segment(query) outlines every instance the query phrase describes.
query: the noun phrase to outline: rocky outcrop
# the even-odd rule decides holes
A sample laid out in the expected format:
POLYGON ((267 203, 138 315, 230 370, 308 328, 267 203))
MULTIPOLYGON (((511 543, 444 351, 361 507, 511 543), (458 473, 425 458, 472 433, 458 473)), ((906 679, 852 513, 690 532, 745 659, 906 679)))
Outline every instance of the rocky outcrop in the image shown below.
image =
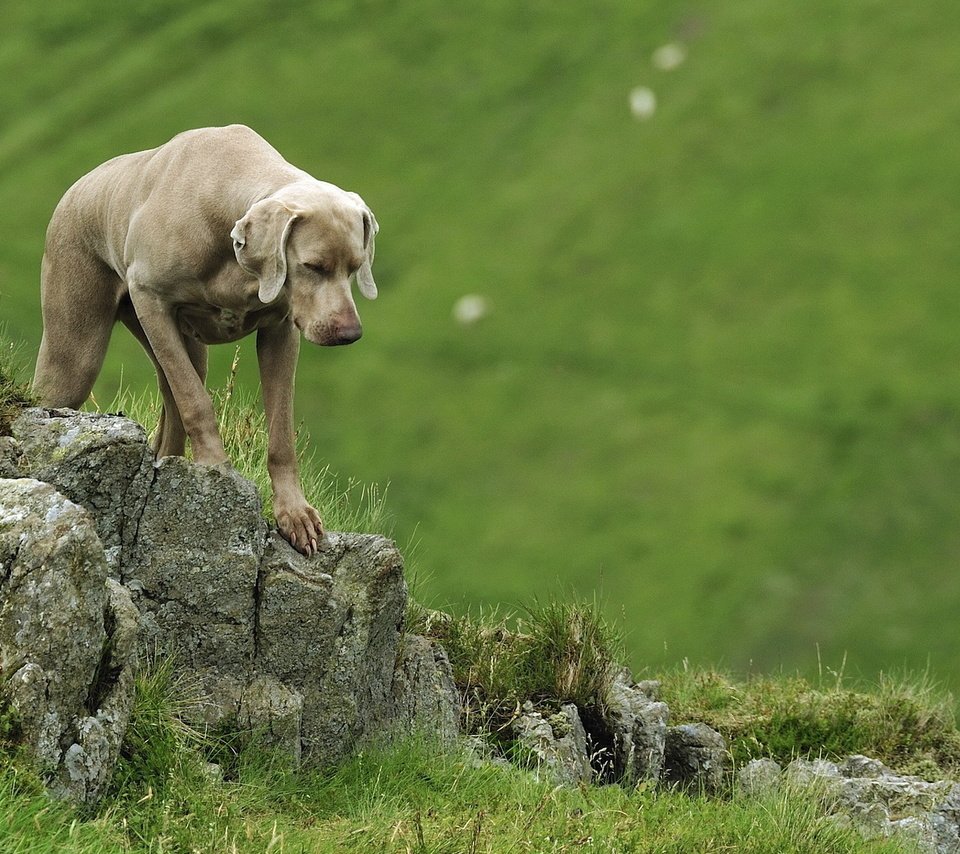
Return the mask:
POLYGON ((838 763, 822 760, 796 759, 784 770, 767 759, 751 761, 738 770, 737 777, 741 789, 760 796, 785 785, 802 790, 807 789, 823 799, 837 820, 857 826, 865 835, 882 837, 901 836, 908 837, 919 850, 936 854, 958 854, 960 850, 960 784, 945 780, 930 782, 917 777, 897 774, 878 761, 861 755, 853 755, 838 763))
POLYGON ((564 703, 558 713, 546 717, 528 702, 512 723, 511 727, 515 740, 516 759, 522 764, 532 767, 556 784, 563 785, 575 785, 592 781, 593 773, 588 754, 587 739, 576 705, 564 703))
POLYGON ((666 704, 658 701, 655 696, 660 684, 653 682, 638 684, 632 682, 626 674, 620 674, 613 682, 607 695, 603 718, 608 731, 611 748, 613 778, 626 785, 635 785, 644 781, 659 782, 663 770, 669 710, 666 704))
POLYGON ((255 487, 228 467, 201 467, 178 457, 154 461, 141 426, 121 417, 32 408, 15 420, 0 450, 0 473, 19 477, 0 481, 0 578, 3 594, 0 616, 0 660, 10 702, 54 790, 78 800, 95 800, 106 780, 129 716, 135 650, 140 646, 173 657, 174 667, 203 693, 197 714, 208 724, 246 727, 296 760, 333 765, 365 739, 416 726, 454 735, 459 708, 446 657, 432 643, 402 634, 407 595, 401 556, 392 542, 380 536, 328 533, 318 554, 308 561, 268 528, 255 487))
MULTIPOLYGON (((0 440, 0 734, 16 730, 55 794, 85 803, 95 802, 108 784, 132 710, 138 649, 165 653, 203 696, 195 714, 209 725, 241 728, 296 762, 335 764, 368 738, 418 730, 446 741, 457 737, 460 700, 447 656, 439 643, 403 632, 407 597, 401 556, 392 542, 376 535, 329 533, 315 556, 307 560, 267 527, 255 488, 228 467, 201 467, 176 457, 155 462, 141 427, 123 418, 54 410, 26 410, 0 440)), ((615 678, 602 702, 584 709, 571 703, 523 705, 497 737, 507 734, 515 757, 554 783, 613 782, 628 786, 655 782, 709 795, 725 791, 731 781, 729 750, 720 734, 701 723, 669 727, 670 713, 654 682, 635 682, 625 670, 615 678)), ((851 757, 841 763, 797 760, 784 770, 773 760, 758 760, 740 768, 735 779, 743 796, 760 796, 780 785, 812 786, 838 816, 876 835, 908 834, 927 852, 960 854, 960 784, 900 776, 867 757, 851 757)))
POLYGON ((406 635, 403 639, 393 683, 393 700, 397 722, 407 731, 414 731, 418 728, 445 743, 454 742, 459 732, 460 699, 446 651, 435 641, 416 635, 406 635))
POLYGON ((0 480, 0 671, 4 680, 4 698, 21 727, 23 742, 36 759, 53 792, 84 803, 96 800, 108 782, 132 708, 137 627, 136 612, 124 587, 109 579, 106 558, 89 514, 50 486, 33 479, 0 480))
POLYGON ((90 511, 106 555, 112 576, 119 578, 121 564, 129 561, 124 553, 132 547, 149 486, 153 478, 153 459, 143 427, 129 419, 65 410, 35 409, 26 409, 11 425, 18 473, 51 484, 71 500, 90 511))

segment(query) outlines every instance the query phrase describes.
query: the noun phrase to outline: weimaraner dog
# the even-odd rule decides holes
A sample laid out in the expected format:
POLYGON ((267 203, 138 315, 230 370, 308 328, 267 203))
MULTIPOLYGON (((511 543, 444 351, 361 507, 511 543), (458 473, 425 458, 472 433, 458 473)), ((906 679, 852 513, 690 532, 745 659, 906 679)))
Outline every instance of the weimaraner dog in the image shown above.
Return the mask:
POLYGON ((114 323, 120 319, 145 347, 157 370, 164 407, 153 447, 159 456, 183 454, 188 436, 196 462, 211 465, 228 463, 209 395, 205 392, 206 345, 235 341, 255 330, 263 398, 269 435, 268 460, 278 528, 297 550, 312 556, 323 533, 322 521, 301 490, 294 443, 293 392, 300 332, 315 345, 347 345, 361 337, 361 324, 350 289, 354 274, 361 294, 372 300, 378 294, 371 270, 378 222, 360 196, 316 179, 285 161, 264 139, 245 126, 185 131, 158 148, 113 158, 77 181, 58 204, 47 230, 41 277, 43 332, 34 383, 42 405, 78 408, 87 398, 101 368, 114 323))

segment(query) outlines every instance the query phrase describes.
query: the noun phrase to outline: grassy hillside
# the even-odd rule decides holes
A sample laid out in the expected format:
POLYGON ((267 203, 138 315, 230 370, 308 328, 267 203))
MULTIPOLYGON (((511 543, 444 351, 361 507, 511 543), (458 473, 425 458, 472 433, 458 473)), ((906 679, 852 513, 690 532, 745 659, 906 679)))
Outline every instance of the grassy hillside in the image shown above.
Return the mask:
MULTIPOLYGON (((950 624, 960 603, 960 359, 956 177, 960 169, 958 20, 946 0, 912 4, 745 1, 734 4, 609 0, 597 4, 408 2, 289 2, 276 7, 247 0, 34 3, 6 0, 0 59, 0 310, 10 337, 38 344, 37 270, 45 222, 72 180, 115 153, 156 145, 186 127, 241 121, 253 125, 297 165, 363 194, 382 224, 376 264, 381 300, 360 306, 367 334, 350 349, 302 352, 297 405, 322 459, 343 475, 386 484, 400 542, 418 536, 423 593, 443 605, 515 601, 546 590, 599 591, 612 613, 624 612, 633 663, 713 659, 731 667, 812 666, 818 656, 870 672, 903 663, 926 665, 960 688, 950 624), (464 328, 450 319, 453 303, 467 292, 485 295, 492 313, 464 328), (675 38, 687 45, 687 62, 667 73, 651 65, 653 49, 675 38), (657 92, 658 111, 646 122, 631 117, 627 95, 638 84, 657 92)), ((109 400, 121 380, 136 387, 153 382, 147 361, 121 329, 95 395, 109 400)), ((221 382, 233 351, 225 347, 214 359, 213 383, 221 382)), ((251 347, 240 370, 248 386, 257 383, 251 347)))

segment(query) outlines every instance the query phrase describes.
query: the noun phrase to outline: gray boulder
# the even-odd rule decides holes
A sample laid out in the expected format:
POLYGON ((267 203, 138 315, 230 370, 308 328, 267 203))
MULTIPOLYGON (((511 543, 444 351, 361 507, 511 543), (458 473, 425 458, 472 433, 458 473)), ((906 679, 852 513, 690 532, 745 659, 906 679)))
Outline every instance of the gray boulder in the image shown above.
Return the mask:
POLYGON ((215 723, 236 713, 242 691, 253 675, 257 579, 267 531, 256 487, 227 466, 210 467, 193 464, 180 457, 167 457, 159 462, 138 524, 136 539, 122 568, 124 583, 132 590, 143 621, 145 642, 174 657, 176 668, 194 674, 212 701, 207 705, 208 722, 215 723))
POLYGON ((736 775, 737 788, 740 793, 749 796, 763 796, 775 790, 781 781, 782 769, 779 763, 769 758, 760 758, 748 762, 739 768, 736 775))
POLYGON ((330 533, 325 536, 320 552, 311 559, 304 558, 276 533, 269 538, 257 584, 256 631, 256 665, 259 672, 271 675, 303 697, 302 739, 304 756, 323 764, 340 762, 360 739, 383 733, 394 718, 393 683, 407 594, 402 558, 392 542, 380 536, 330 533))
MULTIPOLYGON (((239 723, 291 757, 326 764, 338 763, 364 739, 419 727, 449 738, 456 732, 458 707, 449 665, 442 650, 425 640, 401 636, 407 596, 402 560, 394 544, 380 536, 328 533, 318 554, 308 561, 268 528, 255 487, 227 466, 205 467, 174 457, 155 462, 141 427, 121 417, 32 408, 13 421, 13 435, 0 444, 1 471, 33 473, 64 491, 46 522, 70 517, 72 572, 51 574, 52 582, 26 606, 21 599, 4 600, 9 626, 20 625, 12 603, 62 621, 57 636, 73 632, 80 646, 100 651, 102 634, 114 631, 173 659, 175 672, 197 690, 196 716, 209 725, 239 723), (105 588, 105 573, 123 583, 105 588), (131 614, 137 614, 139 629, 131 628, 131 614)), ((3 672, 19 671, 13 682, 24 699, 30 691, 46 693, 51 680, 84 687, 54 701, 76 717, 69 744, 58 721, 30 718, 32 705, 18 701, 50 767, 68 767, 75 779, 90 779, 90 767, 116 750, 111 721, 129 714, 119 695, 128 696, 128 670, 110 659, 91 663, 73 648, 66 656, 33 654, 19 667, 21 632, 9 640, 3 672), (112 687, 98 711, 76 712, 77 696, 86 694, 93 671, 111 673, 112 687), (84 660, 86 671, 71 656, 84 660)), ((18 565, 32 561, 30 572, 52 572, 43 545, 30 540, 18 565)), ((12 496, 9 524, 36 515, 16 502, 29 495, 12 496)), ((114 640, 111 655, 126 655, 128 644, 114 640)), ((17 586, 19 576, 4 570, 3 584, 17 586)), ((45 496, 59 493, 30 481, 45 496)))
POLYGON ((146 434, 140 425, 124 417, 80 412, 72 410, 30 408, 12 422, 11 430, 20 447, 19 468, 21 474, 53 485, 68 498, 91 511, 113 576, 117 577, 136 536, 136 529, 153 475, 153 455, 148 446, 146 434))
POLYGON ((23 740, 55 794, 88 803, 96 800, 108 783, 131 712, 137 637, 137 616, 128 596, 120 585, 108 582, 106 558, 89 513, 46 484, 27 478, 0 480, 0 670, 5 676, 4 697, 19 721, 23 740))
POLYGON ((723 787, 724 775, 730 765, 730 756, 724 739, 717 731, 702 723, 696 723, 667 728, 664 761, 664 780, 667 784, 689 790, 712 794, 718 793, 723 787))
POLYGON ((21 455, 19 443, 12 436, 0 435, 0 478, 17 478, 21 476, 21 472, 19 466, 21 455))
POLYGON ((613 779, 627 786, 633 786, 643 781, 658 781, 662 775, 669 716, 669 709, 666 704, 652 698, 647 692, 654 693, 659 689, 659 683, 647 682, 642 686, 632 684, 627 677, 620 677, 610 686, 603 711, 604 724, 612 740, 613 779))
POLYGON ((524 705, 522 713, 512 722, 511 727, 520 761, 530 763, 535 769, 556 784, 565 785, 576 785, 582 782, 589 783, 592 778, 592 771, 587 750, 586 734, 575 704, 564 704, 559 713, 546 717, 528 702, 524 705))
POLYGON ((400 653, 393 681, 394 726, 402 731, 422 731, 444 743, 453 743, 459 732, 460 697, 453 678, 452 669, 445 650, 436 642, 417 635, 405 635, 402 640, 400 653))
POLYGON ((960 784, 948 780, 929 782, 916 777, 896 774, 877 760, 856 754, 838 763, 797 759, 786 768, 785 777, 795 785, 814 788, 836 812, 858 827, 865 835, 887 837, 897 835, 909 837, 920 850, 937 854, 958 854, 960 850, 960 784))

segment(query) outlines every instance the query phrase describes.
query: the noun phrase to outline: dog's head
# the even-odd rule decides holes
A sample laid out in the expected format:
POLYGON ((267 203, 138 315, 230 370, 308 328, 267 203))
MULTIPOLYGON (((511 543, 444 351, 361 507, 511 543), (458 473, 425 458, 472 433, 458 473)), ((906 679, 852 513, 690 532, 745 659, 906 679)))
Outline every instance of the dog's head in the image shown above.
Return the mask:
POLYGON ((236 259, 242 268, 259 279, 259 299, 266 304, 275 302, 283 293, 289 301, 293 321, 309 341, 323 345, 349 344, 361 337, 362 327, 351 292, 351 281, 355 276, 360 292, 367 298, 376 299, 377 291, 371 268, 374 256, 374 238, 380 228, 372 212, 359 195, 346 192, 331 184, 312 180, 295 183, 254 204, 236 224, 231 232, 236 259))

